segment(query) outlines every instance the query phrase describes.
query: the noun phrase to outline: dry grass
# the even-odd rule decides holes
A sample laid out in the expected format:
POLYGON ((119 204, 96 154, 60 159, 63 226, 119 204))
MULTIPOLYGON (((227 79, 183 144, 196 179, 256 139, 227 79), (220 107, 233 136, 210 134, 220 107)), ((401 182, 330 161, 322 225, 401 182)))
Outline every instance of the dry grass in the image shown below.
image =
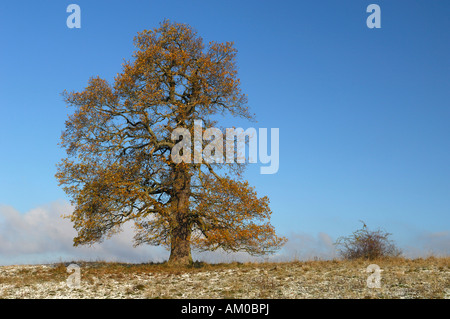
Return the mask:
POLYGON ((346 261, 339 260, 273 263, 243 263, 213 264, 197 263, 190 267, 171 267, 166 264, 132 264, 97 262, 77 262, 81 271, 81 286, 77 288, 69 288, 65 280, 71 275, 66 268, 70 263, 62 263, 51 265, 8 266, 0 267, 0 298, 190 298, 194 299, 207 298, 383 298, 450 298, 450 257, 440 258, 431 257, 426 259, 413 259, 394 258, 369 261, 364 260, 346 261), (381 269, 381 288, 367 288, 367 279, 371 274, 365 270, 369 264, 377 264, 381 269))

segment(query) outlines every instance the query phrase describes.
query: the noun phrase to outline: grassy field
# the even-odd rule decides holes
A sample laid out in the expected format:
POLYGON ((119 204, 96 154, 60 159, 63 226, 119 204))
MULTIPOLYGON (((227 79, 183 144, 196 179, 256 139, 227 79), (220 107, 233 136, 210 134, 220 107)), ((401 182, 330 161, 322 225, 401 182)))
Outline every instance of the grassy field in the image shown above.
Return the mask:
POLYGON ((190 298, 194 299, 209 298, 284 298, 381 298, 385 299, 400 298, 450 298, 450 257, 441 258, 431 257, 424 259, 414 259, 392 258, 392 259, 344 261, 339 260, 271 263, 238 263, 216 264, 195 263, 192 267, 171 267, 166 264, 132 264, 97 262, 76 262, 80 270, 80 286, 70 287, 67 283, 67 279, 74 274, 67 271, 67 266, 75 262, 43 265, 0 266, 0 298, 173 298, 190 298), (380 288, 368 288, 367 279, 375 274, 367 271, 367 267, 373 263, 380 267, 380 288))

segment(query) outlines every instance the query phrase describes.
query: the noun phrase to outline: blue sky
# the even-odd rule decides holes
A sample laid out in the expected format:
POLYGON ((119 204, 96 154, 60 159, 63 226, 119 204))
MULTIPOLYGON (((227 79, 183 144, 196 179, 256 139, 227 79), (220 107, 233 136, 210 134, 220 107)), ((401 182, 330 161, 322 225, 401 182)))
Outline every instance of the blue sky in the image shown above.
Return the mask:
POLYGON ((66 119, 71 110, 65 107, 60 94, 64 90, 82 90, 90 76, 99 76, 110 80, 120 71, 123 59, 129 59, 134 49, 132 40, 138 31, 155 28, 164 18, 192 25, 206 41, 234 41, 238 52, 238 65, 243 91, 248 94, 250 106, 257 116, 258 123, 235 122, 238 126, 280 128, 280 169, 276 175, 259 175, 259 165, 251 164, 246 176, 259 193, 270 197, 273 214, 272 221, 279 233, 286 235, 304 233, 314 236, 322 231, 333 239, 348 234, 360 226, 359 220, 363 220, 372 228, 384 227, 403 246, 421 245, 416 240, 426 237, 450 238, 450 32, 450 2, 444 0, 428 1, 241 1, 141 1, 137 0, 123 1, 20 1, 1 1, 0 8, 0 149, 0 206, 13 208, 22 215, 53 202, 69 200, 55 180, 56 164, 66 154, 57 144, 66 119), (81 29, 68 29, 66 8, 72 2, 81 6, 81 29), (381 7, 381 29, 368 29, 366 8, 373 2, 381 7))

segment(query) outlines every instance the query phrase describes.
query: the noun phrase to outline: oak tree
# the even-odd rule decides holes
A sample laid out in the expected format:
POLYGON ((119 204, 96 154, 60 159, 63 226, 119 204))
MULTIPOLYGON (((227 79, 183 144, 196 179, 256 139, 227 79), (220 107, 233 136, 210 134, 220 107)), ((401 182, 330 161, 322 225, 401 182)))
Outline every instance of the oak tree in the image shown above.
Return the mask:
POLYGON ((75 108, 69 117, 61 137, 61 146, 67 150, 67 156, 58 165, 57 179, 71 199, 75 211, 69 216, 77 232, 73 245, 94 244, 118 232, 124 223, 132 220, 135 225, 135 244, 165 245, 170 251, 169 263, 188 264, 192 262, 191 249, 206 250, 244 251, 254 255, 272 253, 285 242, 285 238, 277 236, 270 222, 271 211, 268 197, 258 197, 256 191, 242 177, 244 165, 235 163, 187 162, 176 162, 171 155, 172 148, 183 138, 172 139, 171 134, 175 128, 184 128, 193 133, 195 120, 201 120, 205 127, 216 125, 218 116, 226 115, 252 120, 253 116, 248 109, 246 95, 241 92, 236 65, 236 51, 232 42, 204 44, 202 39, 190 26, 164 20, 157 29, 140 31, 134 40, 136 49, 131 60, 124 62, 122 72, 116 75, 113 85, 98 77, 91 78, 83 92, 63 92, 65 103, 75 108))

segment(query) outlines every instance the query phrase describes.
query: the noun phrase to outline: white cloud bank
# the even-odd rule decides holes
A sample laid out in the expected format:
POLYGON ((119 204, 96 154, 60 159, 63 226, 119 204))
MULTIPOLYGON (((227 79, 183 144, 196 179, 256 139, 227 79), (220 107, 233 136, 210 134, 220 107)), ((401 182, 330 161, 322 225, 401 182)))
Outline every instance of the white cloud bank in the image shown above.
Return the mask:
POLYGON ((22 214, 10 206, 0 206, 0 265, 20 264, 47 263, 62 261, 82 260, 93 261, 97 260, 135 262, 146 262, 150 261, 159 262, 163 261, 168 253, 164 248, 145 246, 133 248, 132 244, 133 230, 131 225, 125 225, 124 230, 112 238, 92 247, 86 246, 73 247, 73 238, 77 235, 70 221, 60 216, 72 213, 73 209, 68 202, 57 201, 22 214))
MULTIPOLYGON (((77 235, 70 221, 60 216, 70 214, 73 209, 67 201, 57 201, 31 210, 23 214, 9 206, 0 206, 0 265, 48 263, 63 261, 94 261, 99 260, 137 263, 144 262, 161 262, 168 259, 170 253, 162 247, 144 246, 133 247, 132 240, 134 234, 132 224, 126 224, 122 232, 103 242, 92 247, 87 246, 73 247, 73 238, 77 235)), ((222 252, 193 253, 194 259, 210 262, 255 261, 271 260, 276 261, 323 259, 330 259, 337 257, 333 241, 327 233, 320 233, 316 236, 304 233, 293 233, 288 236, 288 242, 279 252, 267 258, 256 258, 244 253, 237 253, 229 254, 222 252)), ((413 241, 418 243, 404 249, 405 255, 409 257, 419 257, 428 255, 432 253, 436 255, 448 255, 450 251, 450 232, 416 234, 413 241)))
POLYGON ((407 244, 403 250, 405 257, 412 258, 424 257, 433 256, 450 256, 450 231, 443 231, 439 232, 423 232, 419 234, 414 235, 412 239, 410 244, 407 244))

